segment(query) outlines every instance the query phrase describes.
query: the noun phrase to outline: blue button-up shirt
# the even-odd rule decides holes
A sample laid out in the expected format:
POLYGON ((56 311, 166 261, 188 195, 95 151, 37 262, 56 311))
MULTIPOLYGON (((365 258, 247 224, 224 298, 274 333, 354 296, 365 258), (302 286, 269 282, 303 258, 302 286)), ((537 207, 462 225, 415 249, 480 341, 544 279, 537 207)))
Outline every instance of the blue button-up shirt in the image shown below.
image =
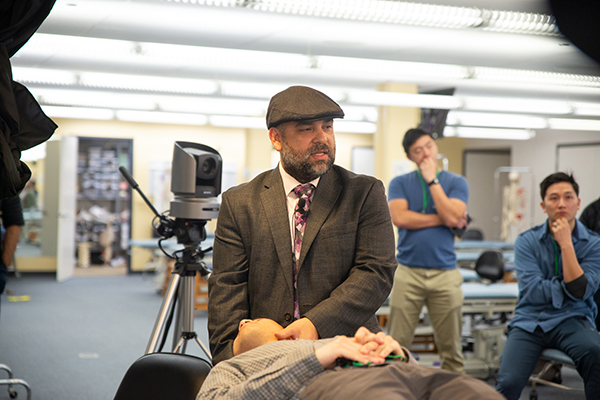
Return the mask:
POLYGON ((519 291, 519 301, 515 311, 515 315, 509 325, 518 327, 531 333, 539 326, 545 333, 554 328, 564 320, 574 316, 581 316, 587 318, 593 325, 598 310, 593 297, 600 283, 600 236, 589 230, 577 220, 572 235, 572 239, 577 259, 587 279, 587 286, 583 298, 579 299, 573 296, 566 288, 563 275, 560 247, 554 245, 554 239, 548 230, 548 221, 519 235, 515 243, 515 266, 517 275, 519 291), (556 275, 556 255, 558 259, 558 275, 556 275))

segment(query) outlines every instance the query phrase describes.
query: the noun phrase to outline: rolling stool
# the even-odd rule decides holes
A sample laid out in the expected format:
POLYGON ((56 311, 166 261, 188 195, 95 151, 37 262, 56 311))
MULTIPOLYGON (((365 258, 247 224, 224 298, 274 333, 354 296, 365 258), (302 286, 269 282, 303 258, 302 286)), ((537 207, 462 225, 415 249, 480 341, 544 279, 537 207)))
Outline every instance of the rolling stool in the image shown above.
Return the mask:
POLYGON ((548 348, 543 350, 541 354, 540 359, 546 362, 544 366, 540 372, 531 376, 529 380, 531 384, 530 400, 537 400, 538 398, 536 387, 538 383, 566 390, 575 391, 584 391, 581 389, 572 388, 559 383, 553 382, 543 378, 547 371, 554 366, 559 366, 564 365, 575 369, 575 365, 571 358, 561 351, 560 350, 548 348))
POLYGON ((27 392, 27 400, 31 400, 31 390, 27 382, 21 379, 14 379, 11 371, 9 367, 3 364, 0 364, 0 370, 4 370, 7 371, 9 378, 7 379, 0 379, 0 385, 8 385, 8 392, 11 399, 17 398, 17 393, 12 387, 12 385, 20 385, 24 386, 27 392))

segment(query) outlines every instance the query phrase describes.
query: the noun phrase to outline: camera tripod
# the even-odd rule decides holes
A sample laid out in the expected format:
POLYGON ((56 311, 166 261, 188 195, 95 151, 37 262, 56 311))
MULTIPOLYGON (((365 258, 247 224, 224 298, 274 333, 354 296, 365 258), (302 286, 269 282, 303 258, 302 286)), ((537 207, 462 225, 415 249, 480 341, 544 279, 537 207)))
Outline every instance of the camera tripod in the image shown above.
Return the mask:
POLYGON ((145 354, 159 352, 164 343, 176 305, 177 311, 173 336, 173 342, 172 353, 185 353, 188 340, 195 340, 206 355, 210 361, 211 356, 208 350, 198 337, 194 329, 194 304, 195 279, 197 272, 206 277, 209 273, 201 260, 205 253, 212 249, 205 250, 199 249, 194 245, 186 245, 183 251, 183 258, 177 260, 148 344, 145 354), (162 345, 158 341, 163 337, 162 345))
POLYGON ((204 250, 199 247, 201 242, 206 239, 206 219, 171 218, 160 214, 141 190, 138 184, 124 167, 119 167, 120 171, 131 187, 137 191, 155 215, 153 226, 161 236, 158 245, 162 252, 170 258, 177 260, 147 347, 145 354, 160 352, 165 342, 173 316, 176 315, 173 337, 172 353, 185 353, 188 340, 195 340, 207 357, 209 363, 212 358, 209 351, 199 339, 194 329, 195 298, 194 298, 196 273, 200 273, 203 276, 208 276, 210 272, 202 260, 205 254, 213 249, 211 247, 204 250), (168 254, 162 246, 162 241, 174 236, 177 238, 177 242, 184 245, 181 258, 168 254))

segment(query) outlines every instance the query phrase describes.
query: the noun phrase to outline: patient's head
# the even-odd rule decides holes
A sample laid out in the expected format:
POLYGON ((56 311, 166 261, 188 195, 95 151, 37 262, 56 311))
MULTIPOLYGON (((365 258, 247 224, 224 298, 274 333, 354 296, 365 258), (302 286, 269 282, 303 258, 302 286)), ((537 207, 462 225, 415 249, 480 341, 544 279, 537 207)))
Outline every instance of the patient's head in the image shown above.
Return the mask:
POLYGON ((267 343, 277 341, 275 333, 283 329, 281 325, 270 319, 264 318, 254 319, 255 320, 247 319, 240 320, 238 334, 233 343, 233 348, 234 356, 250 350, 267 343))

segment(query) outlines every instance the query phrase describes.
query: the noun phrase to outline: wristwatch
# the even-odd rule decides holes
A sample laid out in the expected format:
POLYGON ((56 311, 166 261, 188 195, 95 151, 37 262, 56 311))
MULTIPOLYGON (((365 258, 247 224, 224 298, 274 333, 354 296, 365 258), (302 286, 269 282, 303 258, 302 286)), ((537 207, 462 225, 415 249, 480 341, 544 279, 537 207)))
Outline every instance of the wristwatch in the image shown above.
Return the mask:
POLYGON ((440 183, 437 177, 435 178, 430 182, 429 181, 428 186, 431 186, 435 184, 439 184, 440 183))

